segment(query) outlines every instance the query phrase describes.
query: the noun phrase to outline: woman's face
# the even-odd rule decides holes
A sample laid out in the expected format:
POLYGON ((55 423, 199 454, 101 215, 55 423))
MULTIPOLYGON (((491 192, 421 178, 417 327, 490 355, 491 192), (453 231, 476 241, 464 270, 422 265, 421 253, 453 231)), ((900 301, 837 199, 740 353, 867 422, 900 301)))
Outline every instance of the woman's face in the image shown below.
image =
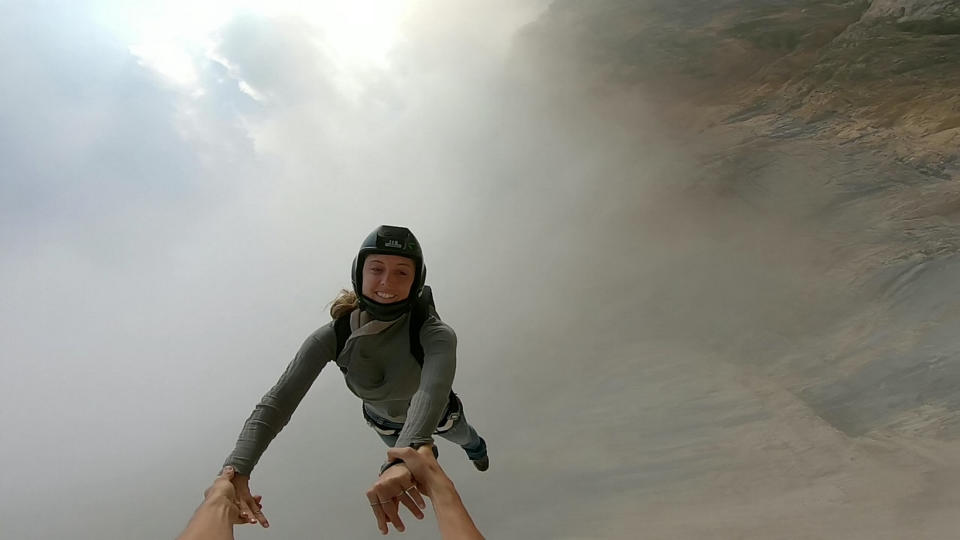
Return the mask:
POLYGON ((395 303, 407 299, 415 279, 416 270, 414 261, 406 257, 395 255, 372 254, 365 258, 362 271, 362 292, 364 296, 381 303, 395 303))

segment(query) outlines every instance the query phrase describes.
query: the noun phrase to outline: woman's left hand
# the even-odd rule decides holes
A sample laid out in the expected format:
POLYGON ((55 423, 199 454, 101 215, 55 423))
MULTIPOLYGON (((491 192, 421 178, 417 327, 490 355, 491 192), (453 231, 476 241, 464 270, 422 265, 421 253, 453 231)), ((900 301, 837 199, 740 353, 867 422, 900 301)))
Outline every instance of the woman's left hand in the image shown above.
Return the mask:
POLYGON ((388 534, 387 523, 393 523, 396 530, 402 532, 406 529, 399 515, 399 504, 404 504, 417 519, 423 519, 424 515, 421 509, 425 507, 425 503, 409 470, 402 462, 387 469, 367 492, 367 498, 375 515, 381 534, 388 534))

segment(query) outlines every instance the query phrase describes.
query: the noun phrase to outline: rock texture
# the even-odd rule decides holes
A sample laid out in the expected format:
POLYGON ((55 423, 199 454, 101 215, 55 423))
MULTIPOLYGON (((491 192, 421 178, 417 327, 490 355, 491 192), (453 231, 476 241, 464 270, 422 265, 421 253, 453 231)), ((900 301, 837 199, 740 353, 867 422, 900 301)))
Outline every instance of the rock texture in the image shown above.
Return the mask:
POLYGON ((942 174, 956 171, 956 149, 960 144, 960 10, 957 2, 929 0, 894 0, 831 2, 818 0, 784 1, 584 1, 557 1, 546 17, 526 34, 528 41, 541 49, 543 59, 569 66, 574 61, 587 81, 642 87, 648 97, 687 97, 686 103, 718 107, 717 113, 698 116, 699 120, 723 118, 738 121, 753 119, 773 132, 792 121, 801 124, 805 133, 820 133, 844 142, 859 141, 883 144, 901 158, 942 174))
MULTIPOLYGON (((553 409, 575 401, 578 412, 603 407, 602 419, 624 410, 616 435, 589 430, 601 421, 591 418, 576 434, 591 433, 591 448, 613 466, 595 465, 623 512, 596 523, 615 532, 582 537, 636 538, 645 531, 659 538, 946 538, 960 530, 953 508, 960 500, 960 335, 960 8, 957 1, 681 0, 556 0, 543 18, 524 32, 517 49, 517 78, 546 86, 553 103, 537 103, 554 132, 568 131, 583 155, 582 180, 594 187, 576 224, 550 233, 576 239, 582 259, 566 291, 589 285, 591 306, 602 306, 583 321, 600 329, 585 338, 575 329, 558 330, 553 340, 579 353, 565 364, 558 349, 553 409), (641 351, 607 360, 581 341, 593 337, 597 344, 641 351), (581 371, 593 376, 591 384, 563 382, 581 371)), ((525 374, 521 365, 509 373, 512 380, 542 385, 544 375, 525 374)), ((535 305, 568 310, 567 300, 545 295, 535 305)), ((575 459, 572 451, 559 450, 554 460, 575 459)))

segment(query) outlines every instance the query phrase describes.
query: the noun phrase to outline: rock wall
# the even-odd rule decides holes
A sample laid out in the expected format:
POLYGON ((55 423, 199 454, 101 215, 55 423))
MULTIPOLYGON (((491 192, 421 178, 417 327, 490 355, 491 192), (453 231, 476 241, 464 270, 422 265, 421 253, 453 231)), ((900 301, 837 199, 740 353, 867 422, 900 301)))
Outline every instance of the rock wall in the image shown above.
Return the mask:
POLYGON ((938 0, 890 0, 833 2, 810 0, 789 2, 773 1, 610 1, 584 2, 557 0, 544 18, 525 33, 525 50, 541 63, 565 72, 577 65, 575 79, 597 85, 632 87, 649 99, 701 107, 687 120, 705 125, 736 119, 772 133, 795 121, 804 124, 805 132, 849 142, 875 143, 899 158, 941 175, 956 172, 956 150, 960 145, 960 8, 959 2, 938 0))
MULTIPOLYGON (((711 311, 701 299, 717 297, 710 285, 694 290, 688 282, 717 283, 716 267, 695 258, 686 265, 705 269, 680 286, 665 277, 658 318, 676 322, 666 332, 682 326, 695 329, 681 339, 709 338, 710 347, 753 372, 762 372, 797 396, 833 427, 852 437, 892 430, 912 436, 960 438, 960 340, 960 290, 955 285, 960 246, 960 2, 931 0, 819 1, 557 0, 541 20, 526 30, 518 47, 519 64, 565 96, 565 106, 619 108, 625 115, 609 114, 620 125, 633 104, 643 104, 660 118, 659 126, 699 159, 696 186, 678 197, 711 195, 703 209, 725 206, 743 222, 737 230, 744 240, 729 254, 744 264, 726 269, 733 276, 787 259, 797 238, 817 237, 818 253, 827 253, 808 286, 812 294, 777 296, 783 284, 759 294, 756 285, 732 281, 727 288, 724 310, 711 311), (824 314, 825 283, 858 296, 844 315, 824 314), (795 236, 777 238, 750 229, 778 224, 795 236), (774 322, 787 304, 794 319, 774 322), (781 254, 765 259, 755 253, 781 254)), ((784 283, 798 283, 790 269, 780 269, 784 283)))

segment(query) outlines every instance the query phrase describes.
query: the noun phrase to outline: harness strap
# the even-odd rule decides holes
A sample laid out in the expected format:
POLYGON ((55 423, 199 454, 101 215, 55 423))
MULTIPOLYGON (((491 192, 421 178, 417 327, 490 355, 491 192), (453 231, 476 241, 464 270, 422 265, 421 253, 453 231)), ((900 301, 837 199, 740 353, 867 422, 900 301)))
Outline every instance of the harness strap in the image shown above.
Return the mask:
MULTIPOLYGON (((338 358, 340 354, 343 350, 346 342, 351 333, 350 322, 350 313, 342 316, 335 321, 335 332, 337 339, 337 346, 335 358, 338 358)), ((347 368, 339 366, 341 371, 345 374, 347 373, 347 368)))
MULTIPOLYGON (((462 403, 457 395, 451 390, 448 400, 447 406, 434 432, 436 434, 441 434, 450 430, 462 414, 462 403)), ((378 433, 385 436, 397 435, 402 429, 404 424, 400 424, 373 417, 367 412, 366 408, 362 406, 363 417, 370 426, 378 433)))
POLYGON ((458 419, 459 419, 462 413, 462 403, 457 395, 451 390, 450 396, 449 396, 447 408, 435 432, 437 434, 441 434, 451 430, 458 419))
POLYGON ((424 350, 420 338, 420 331, 432 307, 434 314, 436 311, 431 286, 424 285, 420 297, 414 305, 410 315, 409 335, 410 351, 421 367, 423 365, 424 357, 424 350))

